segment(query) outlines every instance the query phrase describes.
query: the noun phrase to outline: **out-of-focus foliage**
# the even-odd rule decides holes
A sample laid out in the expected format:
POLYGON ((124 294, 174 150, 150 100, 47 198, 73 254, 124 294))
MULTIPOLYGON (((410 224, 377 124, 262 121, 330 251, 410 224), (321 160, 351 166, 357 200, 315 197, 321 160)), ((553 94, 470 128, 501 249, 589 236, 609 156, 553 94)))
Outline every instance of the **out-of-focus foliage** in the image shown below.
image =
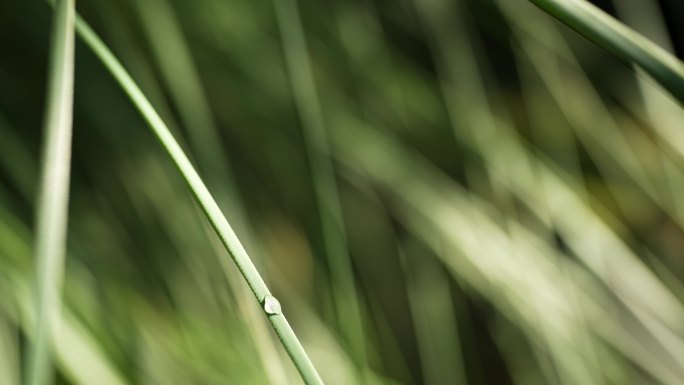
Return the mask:
MULTIPOLYGON (((525 0, 404 0, 394 1, 78 0, 77 9, 116 54, 182 144, 276 296, 326 384, 684 384, 684 112, 661 85, 583 39, 525 0)), ((302 383, 236 269, 183 184, 182 179, 130 101, 85 44, 77 42, 72 178, 62 320, 55 342, 57 384, 295 384, 302 383)), ((32 253, 51 11, 44 1, 0 1, 0 384, 21 384, 32 333, 35 275, 32 253)), ((682 53, 684 8, 678 0, 612 0, 597 4, 670 53, 682 53)))

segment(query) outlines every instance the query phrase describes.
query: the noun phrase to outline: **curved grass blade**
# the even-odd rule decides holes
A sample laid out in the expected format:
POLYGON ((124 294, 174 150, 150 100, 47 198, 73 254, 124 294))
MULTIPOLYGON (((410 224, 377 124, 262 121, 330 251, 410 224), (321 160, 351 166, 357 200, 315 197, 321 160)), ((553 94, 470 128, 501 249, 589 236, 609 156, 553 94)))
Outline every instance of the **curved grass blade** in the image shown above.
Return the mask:
MULTIPOLYGON (((141 25, 146 33, 165 83, 168 87, 172 101, 179 113, 180 119, 187 130, 187 134, 190 153, 195 155, 199 170, 205 174, 205 181, 212 190, 217 201, 231 213, 231 221, 249 251, 263 255, 258 246, 245 213, 243 200, 236 186, 233 168, 221 144, 219 128, 216 123, 198 70, 175 11, 168 0, 134 2, 142 20, 141 25)), ((248 331, 256 347, 269 382, 273 385, 287 385, 287 377, 283 361, 276 349, 276 343, 269 334, 267 325, 261 322, 259 311, 249 300, 250 293, 240 282, 234 269, 224 269, 228 276, 227 281, 238 300, 239 308, 248 331)), ((213 242, 217 248, 222 247, 213 242)))
POLYGON ((648 73, 681 102, 684 102, 684 65, 669 53, 638 33, 614 19, 595 6, 584 0, 528 0, 596 44, 610 51, 623 59, 636 64, 642 68, 648 73))
POLYGON ((48 95, 44 127, 45 139, 41 183, 38 199, 34 255, 37 266, 37 292, 35 332, 33 342, 28 352, 27 363, 26 384, 33 385, 48 384, 52 382, 51 349, 55 336, 53 336, 54 328, 60 317, 61 295, 66 242, 71 151, 74 65, 74 36, 75 0, 61 0, 56 2, 50 58, 49 57, 48 95))
MULTIPOLYGON (((261 303, 271 296, 270 292, 227 220, 188 158, 159 115, 134 81, 113 54, 83 19, 77 16, 76 27, 78 33, 110 72, 137 108, 178 169, 199 205, 243 276, 257 300, 261 303)), ((324 384, 285 317, 281 311, 267 312, 268 318, 284 347, 306 384, 324 384)))

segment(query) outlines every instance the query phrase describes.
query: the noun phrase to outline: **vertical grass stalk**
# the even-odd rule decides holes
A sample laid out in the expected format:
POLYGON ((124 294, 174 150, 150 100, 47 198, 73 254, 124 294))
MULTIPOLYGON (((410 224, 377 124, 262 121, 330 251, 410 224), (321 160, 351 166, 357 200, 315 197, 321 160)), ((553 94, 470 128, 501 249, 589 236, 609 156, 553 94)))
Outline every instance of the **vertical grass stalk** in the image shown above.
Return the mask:
POLYGON ((36 316, 33 343, 28 351, 26 384, 33 385, 48 384, 52 382, 51 349, 55 338, 53 334, 60 318, 61 292, 66 244, 72 127, 74 60, 74 36, 75 0, 57 0, 55 9, 48 77, 48 93, 44 126, 45 142, 42 157, 43 162, 40 188, 37 205, 37 216, 34 255, 37 266, 36 316))
MULTIPOLYGON (((194 197, 227 250, 259 303, 272 295, 232 228, 190 161, 157 112, 119 61, 83 19, 77 17, 76 27, 78 33, 110 72, 141 114, 181 174, 194 197)), ((281 311, 267 312, 268 318, 281 342, 306 384, 322 384, 320 377, 286 319, 281 311)))

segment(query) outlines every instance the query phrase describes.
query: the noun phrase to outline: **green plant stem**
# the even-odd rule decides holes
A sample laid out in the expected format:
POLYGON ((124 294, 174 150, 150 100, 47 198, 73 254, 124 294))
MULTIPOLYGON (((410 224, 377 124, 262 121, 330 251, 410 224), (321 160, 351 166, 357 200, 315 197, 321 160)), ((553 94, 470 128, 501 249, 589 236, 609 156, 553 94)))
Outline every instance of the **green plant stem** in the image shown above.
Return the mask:
MULTIPOLYGON (((109 49, 82 18, 77 17, 76 27, 79 35, 94 52, 120 85, 144 118, 161 144, 180 172, 191 192, 243 276, 257 300, 261 303, 270 292, 227 220, 191 163, 165 124, 134 81, 109 49)), ((273 315, 269 315, 269 320, 288 354, 292 360, 306 384, 324 384, 286 319, 282 313, 273 315)))
POLYGON ((295 103, 302 124, 305 146, 309 163, 330 274, 334 305, 341 332, 357 362, 361 364, 365 363, 366 357, 362 317, 354 280, 353 268, 345 229, 342 209, 336 181, 322 109, 316 86, 298 6, 296 0, 273 0, 283 45, 285 59, 295 103))
MULTIPOLYGON (((166 85, 188 135, 188 142, 190 153, 196 155, 195 163, 205 176, 205 181, 222 207, 231 213, 231 221, 242 241, 252 253, 263 256, 254 239, 253 232, 245 213, 243 200, 236 186, 233 169, 221 143, 220 130, 216 123, 197 68, 173 6, 169 0, 149 0, 135 2, 141 17, 141 25, 146 33, 166 85)), ((255 321, 259 316, 259 310, 249 303, 250 293, 237 276, 237 272, 233 268, 225 269, 230 289, 234 292, 247 329, 256 347, 270 385, 286 385, 288 381, 282 358, 278 353, 275 342, 270 336, 267 324, 255 321)), ((218 244, 212 243, 217 248, 221 248, 218 244)), ((257 267, 260 259, 256 259, 257 267)))
POLYGON ((676 98, 681 102, 684 102, 684 64, 666 51, 638 33, 611 17, 595 6, 584 0, 528 0, 573 29, 589 40, 610 51, 624 60, 635 63, 646 71, 676 98))
POLYGON ((26 384, 33 385, 48 384, 52 382, 51 350, 54 339, 53 333, 59 322, 67 230, 72 127, 74 60, 74 34, 75 0, 57 0, 55 7, 48 75, 48 93, 44 126, 45 142, 42 155, 43 159, 41 182, 38 199, 34 256, 37 267, 36 318, 34 340, 28 352, 27 363, 26 384))

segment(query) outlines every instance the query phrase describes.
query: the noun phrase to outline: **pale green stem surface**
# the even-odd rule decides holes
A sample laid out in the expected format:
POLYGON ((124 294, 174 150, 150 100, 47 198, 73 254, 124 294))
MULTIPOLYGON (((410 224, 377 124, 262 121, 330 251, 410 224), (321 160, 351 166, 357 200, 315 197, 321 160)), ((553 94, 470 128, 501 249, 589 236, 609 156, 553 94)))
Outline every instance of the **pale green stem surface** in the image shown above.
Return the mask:
MULTIPOLYGON (((150 0, 136 3, 151 47, 180 118, 186 129, 190 151, 195 155, 198 169, 206 175, 205 180, 219 203, 231 213, 231 222, 248 250, 263 256, 262 251, 254 240, 253 232, 249 225, 242 200, 236 185, 233 170, 226 154, 221 145, 220 130, 216 123, 198 70, 175 11, 168 0, 150 0)), ((240 282, 234 269, 226 269, 228 284, 238 300, 239 307, 250 335, 254 342, 262 362, 268 382, 273 385, 284 385, 288 383, 283 361, 277 351, 275 341, 270 337, 267 325, 259 320, 259 311, 249 301, 250 294, 240 282)), ((254 260, 258 266, 260 260, 254 260)))
MULTIPOLYGON (((111 73, 149 125, 153 132, 180 172, 196 200, 227 250, 233 259, 257 300, 261 303, 267 296, 272 295, 225 217, 193 166, 165 124, 134 81, 113 54, 89 26, 86 22, 79 17, 76 24, 77 30, 79 34, 111 73)), ((306 384, 322 384, 320 377, 283 314, 279 313, 267 316, 283 345, 306 384)))
POLYGON ((74 60, 74 34, 75 0, 60 0, 56 2, 49 63, 48 84, 48 94, 44 127, 45 140, 42 157, 43 162, 40 188, 38 197, 34 255, 37 271, 36 313, 35 332, 27 357, 26 384, 34 385, 52 384, 51 348, 55 339, 53 333, 59 324, 61 301, 61 289, 63 277, 67 230, 72 126, 74 60))
POLYGON ((358 362, 365 362, 365 348, 360 306, 357 297, 351 258, 347 246, 347 237, 334 169, 330 155, 329 144, 321 105, 316 86, 305 37, 296 0, 275 0, 274 4, 282 38, 286 63, 296 107, 300 116, 311 173, 329 267, 335 307, 341 331, 358 362))

